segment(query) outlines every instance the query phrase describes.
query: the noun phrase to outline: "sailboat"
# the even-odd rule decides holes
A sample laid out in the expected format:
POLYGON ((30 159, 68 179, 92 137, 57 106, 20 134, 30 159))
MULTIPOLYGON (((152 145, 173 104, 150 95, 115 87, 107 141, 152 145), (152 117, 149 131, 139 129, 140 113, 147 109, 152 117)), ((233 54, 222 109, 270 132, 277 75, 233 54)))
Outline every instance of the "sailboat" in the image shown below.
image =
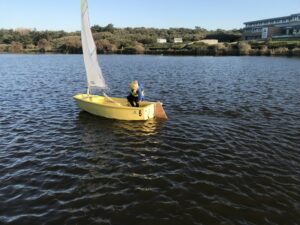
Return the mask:
POLYGON ((87 81, 87 93, 80 93, 75 95, 74 98, 81 109, 94 115, 112 119, 123 120, 146 120, 156 118, 167 119, 166 114, 160 102, 153 102, 145 101, 141 102, 140 107, 130 107, 126 98, 121 98, 109 97, 104 91, 108 89, 97 58, 97 49, 91 32, 89 19, 88 4, 87 0, 81 0, 81 37, 83 53, 84 63, 86 71, 87 81), (96 91, 102 91, 103 95, 98 95, 92 94, 96 91))

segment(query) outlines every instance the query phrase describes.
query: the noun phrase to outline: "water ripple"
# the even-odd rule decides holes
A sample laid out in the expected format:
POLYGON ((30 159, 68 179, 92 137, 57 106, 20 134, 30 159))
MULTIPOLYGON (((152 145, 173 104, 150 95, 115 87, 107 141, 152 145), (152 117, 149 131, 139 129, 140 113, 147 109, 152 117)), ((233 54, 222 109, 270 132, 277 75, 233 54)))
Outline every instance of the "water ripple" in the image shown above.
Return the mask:
POLYGON ((155 120, 140 122, 115 121, 93 116, 79 110, 72 98, 74 94, 84 90, 85 84, 82 56, 46 55, 1 55, 0 74, 1 101, 0 120, 0 224, 131 224, 179 224, 299 224, 300 194, 300 159, 299 155, 300 145, 300 73, 299 59, 286 58, 242 57, 193 57, 103 56, 101 63, 113 96, 127 96, 128 81, 135 79, 142 80, 146 89, 147 99, 163 101, 170 120, 164 122, 155 120))

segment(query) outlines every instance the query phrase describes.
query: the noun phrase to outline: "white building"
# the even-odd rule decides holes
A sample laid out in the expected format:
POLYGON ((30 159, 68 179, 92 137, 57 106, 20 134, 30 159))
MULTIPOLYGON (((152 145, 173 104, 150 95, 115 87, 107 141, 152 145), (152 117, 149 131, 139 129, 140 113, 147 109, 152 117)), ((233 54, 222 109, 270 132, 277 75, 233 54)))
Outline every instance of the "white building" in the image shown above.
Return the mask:
POLYGON ((158 38, 157 41, 157 43, 167 43, 167 40, 162 38, 158 38))
POLYGON ((245 25, 244 31, 243 35, 246 40, 265 39, 272 38, 298 38, 300 35, 300 13, 296 13, 298 14, 293 14, 289 16, 279 17, 266 19, 247 22, 244 23, 245 25))
POLYGON ((204 43, 208 45, 213 45, 218 44, 218 40, 216 39, 204 39, 196 42, 200 43, 198 42, 203 43, 204 43))
POLYGON ((183 39, 181 38, 174 38, 174 43, 183 43, 183 39))

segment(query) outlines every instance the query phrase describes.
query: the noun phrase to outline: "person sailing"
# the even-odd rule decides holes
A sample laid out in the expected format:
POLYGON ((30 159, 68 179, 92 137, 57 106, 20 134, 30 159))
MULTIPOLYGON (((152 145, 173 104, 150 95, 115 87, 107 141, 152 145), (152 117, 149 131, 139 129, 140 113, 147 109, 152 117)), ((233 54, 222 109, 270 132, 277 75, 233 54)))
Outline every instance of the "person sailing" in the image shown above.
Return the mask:
POLYGON ((138 107, 140 106, 140 102, 144 100, 144 94, 143 85, 136 80, 135 80, 131 82, 130 87, 131 91, 129 95, 127 97, 128 101, 132 107, 138 107))

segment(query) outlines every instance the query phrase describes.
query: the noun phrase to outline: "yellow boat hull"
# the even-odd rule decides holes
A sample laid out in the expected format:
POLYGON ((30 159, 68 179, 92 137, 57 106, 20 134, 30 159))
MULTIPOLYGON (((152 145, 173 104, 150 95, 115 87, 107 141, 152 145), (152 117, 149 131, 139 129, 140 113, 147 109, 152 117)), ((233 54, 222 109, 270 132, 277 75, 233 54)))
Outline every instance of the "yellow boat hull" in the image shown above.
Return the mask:
POLYGON ((112 119, 123 120, 140 120, 144 121, 155 117, 155 108, 156 102, 147 102, 145 101, 140 104, 140 107, 134 107, 128 106, 128 101, 124 98, 112 98, 104 96, 93 95, 83 94, 78 94, 74 96, 74 98, 81 109, 94 115, 112 119))

